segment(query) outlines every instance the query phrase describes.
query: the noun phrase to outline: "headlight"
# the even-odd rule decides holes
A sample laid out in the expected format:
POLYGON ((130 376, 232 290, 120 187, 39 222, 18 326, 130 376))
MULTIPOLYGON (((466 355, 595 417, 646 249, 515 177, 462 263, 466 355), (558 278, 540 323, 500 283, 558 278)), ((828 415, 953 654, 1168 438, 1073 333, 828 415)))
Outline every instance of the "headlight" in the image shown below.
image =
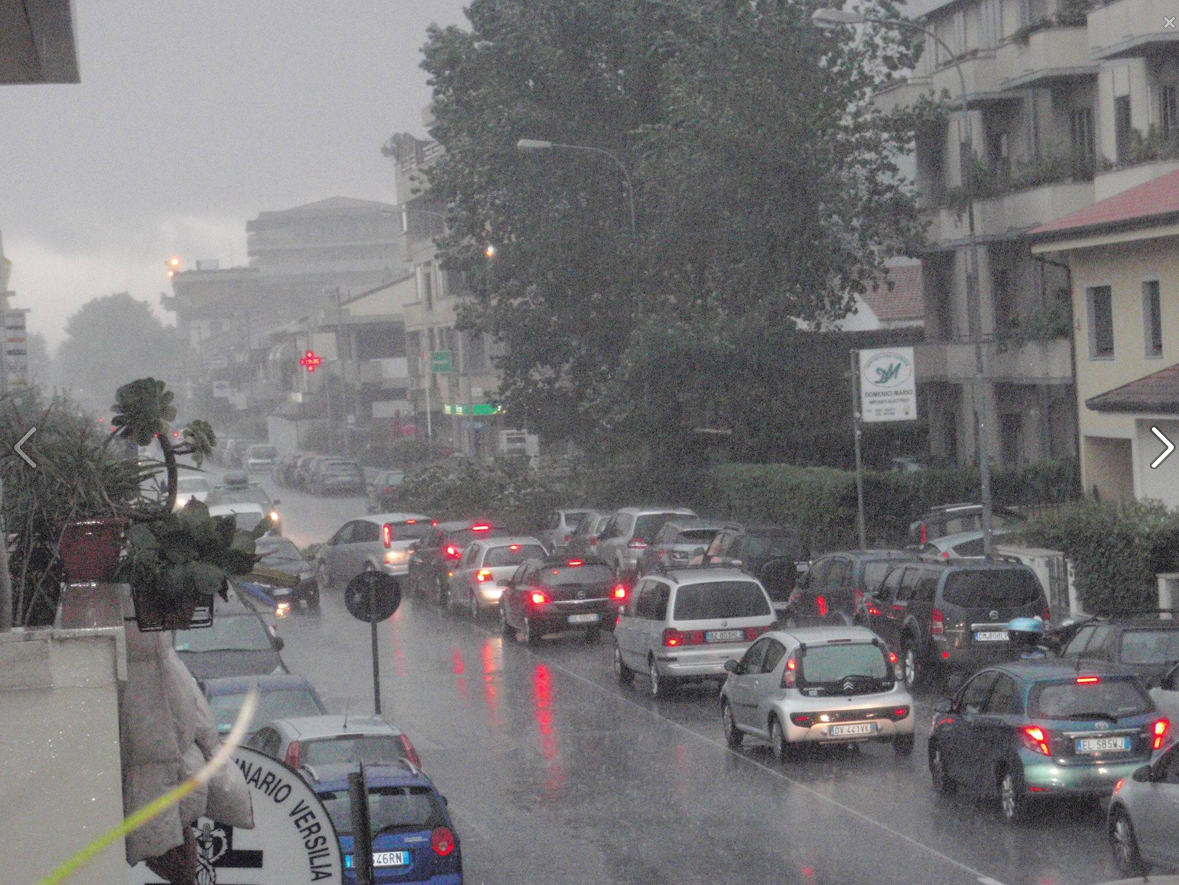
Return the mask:
POLYGON ((287 601, 281 601, 277 603, 275 613, 276 617, 282 619, 286 618, 290 615, 291 609, 291 604, 287 601))
POLYGON ((280 516, 278 512, 274 510, 271 510, 269 516, 270 520, 274 523, 278 523, 280 520, 280 516))

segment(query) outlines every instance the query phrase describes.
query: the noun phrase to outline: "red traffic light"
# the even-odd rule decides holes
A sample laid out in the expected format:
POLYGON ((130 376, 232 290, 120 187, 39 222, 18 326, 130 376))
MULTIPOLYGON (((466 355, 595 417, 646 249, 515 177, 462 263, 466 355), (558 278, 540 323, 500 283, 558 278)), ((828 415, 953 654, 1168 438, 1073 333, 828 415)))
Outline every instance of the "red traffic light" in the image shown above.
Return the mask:
POLYGON ((298 362, 310 373, 315 371, 323 362, 322 358, 309 349, 302 358, 298 362))

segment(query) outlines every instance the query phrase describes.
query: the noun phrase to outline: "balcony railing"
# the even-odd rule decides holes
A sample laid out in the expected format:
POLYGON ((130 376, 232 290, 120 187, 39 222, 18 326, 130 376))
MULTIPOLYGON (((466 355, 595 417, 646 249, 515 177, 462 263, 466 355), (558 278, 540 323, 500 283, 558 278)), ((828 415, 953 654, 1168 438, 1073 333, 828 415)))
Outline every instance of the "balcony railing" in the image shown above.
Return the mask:
MULTIPOLYGON (((1030 341, 1013 348, 1005 342, 990 340, 984 343, 984 362, 988 380, 998 383, 1067 383, 1072 379, 1071 341, 1066 337, 1042 341, 1030 341)), ((974 348, 971 342, 957 340, 953 341, 928 341, 915 346, 916 374, 921 381, 945 381, 966 383, 973 379, 975 370, 974 348)))
POLYGON ((1087 28, 1090 51, 1094 59, 1105 59, 1139 54, 1149 47, 1162 44, 1179 42, 1179 29, 1165 27, 1166 19, 1175 17, 1177 11, 1173 0, 1119 0, 1094 9, 1088 13, 1087 28))

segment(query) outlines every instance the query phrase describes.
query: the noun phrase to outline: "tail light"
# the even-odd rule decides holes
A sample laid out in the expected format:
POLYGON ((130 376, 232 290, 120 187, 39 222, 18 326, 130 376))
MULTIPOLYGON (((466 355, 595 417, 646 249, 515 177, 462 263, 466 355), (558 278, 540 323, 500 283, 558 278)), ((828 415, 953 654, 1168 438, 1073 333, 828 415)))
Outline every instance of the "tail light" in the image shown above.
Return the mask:
POLYGON ((1075 680, 1076 684, 1098 684, 1102 681, 1099 676, 1078 676, 1075 680))
POLYGON ((490 530, 491 526, 485 523, 477 523, 472 525, 471 531, 476 532, 485 532, 490 530))
POLYGON ((796 685, 796 680, 798 664, 797 660, 793 654, 787 659, 781 682, 781 688, 794 688, 796 685))
POLYGON ((1042 612, 1042 620, 1048 623, 1051 619, 1050 615, 1051 615, 1049 607, 1045 606, 1042 612))
POLYGON ((939 609, 934 608, 931 615, 930 632, 931 635, 944 635, 945 630, 944 615, 939 609))
POLYGON ((629 541, 627 545, 628 549, 644 549, 647 547, 647 543, 644 539, 636 537, 629 541))
POLYGON ((705 643, 703 631, 680 631, 673 628, 666 628, 662 634, 662 644, 666 647, 674 647, 694 645, 701 645, 705 643))
POLYGON ((441 857, 449 856, 455 850, 455 840, 452 831, 447 827, 436 827, 431 834, 431 847, 434 853, 441 857))
POLYGON ((925 545, 928 540, 928 533, 926 524, 922 522, 919 529, 919 541, 921 545, 925 545))
POLYGON ((904 680, 904 676, 903 669, 895 652, 888 652, 888 661, 892 666, 895 680, 899 682, 904 680))
POLYGON ((461 551, 453 545, 448 544, 445 549, 445 557, 449 559, 454 559, 456 560, 461 558, 461 551))
POLYGON ((577 567, 583 565, 583 561, 578 559, 572 559, 567 562, 567 566, 572 567, 577 567))
POLYGON ((545 593, 541 591, 532 591, 529 596, 529 599, 532 605, 537 606, 548 604, 550 600, 549 596, 545 593))
POLYGON ((520 550, 520 545, 516 544, 510 544, 507 548, 511 551, 516 551, 520 550))
POLYGON ((299 767, 300 755, 300 743, 297 741, 292 741, 288 746, 283 761, 289 767, 296 769, 299 767))
POLYGON ((1152 724, 1152 749, 1157 750, 1161 748, 1164 740, 1169 730, 1170 724, 1169 720, 1165 718, 1161 718, 1152 724))
POLYGON ((600 540, 596 537, 591 537, 590 541, 590 545, 592 546, 596 546, 598 544, 598 540, 600 540))
POLYGON ((802 727, 808 727, 812 725, 814 721, 814 718, 812 714, 804 713, 792 713, 790 717, 793 724, 802 727))
POLYGON ((621 584, 616 584, 611 591, 611 598, 615 600, 625 600, 627 593, 627 589, 625 585, 621 584))
POLYGON ((867 603, 866 608, 867 614, 871 616, 881 616, 881 609, 871 601, 867 603))
POLYGON ((381 493, 383 495, 391 495, 395 493, 394 487, 390 486, 385 486, 381 493))
POLYGON ((387 549, 391 547, 394 534, 393 525, 390 523, 385 523, 382 527, 382 538, 383 546, 387 549))
POLYGON ((403 733, 398 737, 406 753, 406 758, 417 767, 421 767, 421 760, 415 748, 407 735, 403 733))
POLYGON ((491 569, 481 569, 476 572, 475 576, 476 582, 483 583, 489 581, 493 577, 491 569))
POLYGON ((1017 733, 1021 742, 1027 748, 1047 756, 1051 756, 1050 741, 1050 733, 1037 726, 1025 726, 1019 729, 1017 733))
POLYGON ((573 535, 569 534, 568 534, 564 537, 564 541, 567 545, 569 543, 573 535))
POLYGON ((896 721, 901 721, 908 717, 910 713, 910 708, 907 706, 900 706, 887 711, 885 715, 890 719, 896 721))
POLYGON ((816 605, 819 616, 824 617, 828 614, 828 605, 824 595, 818 595, 816 598, 816 605))
POLYGON ((753 641, 761 635, 769 631, 771 627, 765 626, 760 627, 751 627, 745 628, 744 632, 746 641, 753 641))

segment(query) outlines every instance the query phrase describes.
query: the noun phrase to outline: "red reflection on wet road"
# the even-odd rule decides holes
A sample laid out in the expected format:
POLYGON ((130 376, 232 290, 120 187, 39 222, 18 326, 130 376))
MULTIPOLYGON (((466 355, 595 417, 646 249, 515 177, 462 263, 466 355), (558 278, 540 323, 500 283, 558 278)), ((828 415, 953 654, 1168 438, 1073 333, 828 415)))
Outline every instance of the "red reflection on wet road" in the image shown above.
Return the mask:
POLYGON ((552 722, 552 678, 548 667, 543 664, 536 664, 532 676, 534 716, 540 736, 540 744, 542 755, 546 763, 545 788, 551 798, 555 798, 564 789, 565 775, 563 767, 557 762, 558 745, 552 722))
POLYGON ((482 682, 489 723, 498 728, 502 725, 498 708, 498 689, 495 679, 497 668, 497 659, 502 649, 502 640, 494 639, 489 637, 484 639, 481 647, 480 654, 483 676, 482 682))
POLYGON ((465 665, 461 651, 457 646, 451 648, 452 656, 452 670, 456 677, 456 687, 460 697, 464 703, 470 702, 469 691, 465 675, 465 665))

